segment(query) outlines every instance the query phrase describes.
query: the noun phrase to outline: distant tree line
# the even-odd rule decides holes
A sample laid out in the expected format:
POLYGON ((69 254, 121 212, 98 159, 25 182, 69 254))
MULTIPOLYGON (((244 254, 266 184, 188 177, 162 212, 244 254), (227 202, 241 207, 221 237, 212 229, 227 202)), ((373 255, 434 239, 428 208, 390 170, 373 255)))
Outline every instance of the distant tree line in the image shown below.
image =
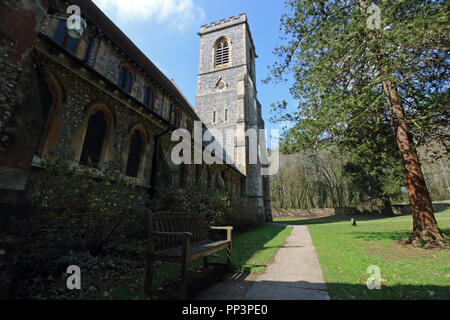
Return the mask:
MULTIPOLYGON (((280 154, 280 168, 278 174, 271 177, 271 198, 273 209, 325 208, 363 206, 380 206, 398 203, 408 203, 409 199, 404 188, 404 179, 401 173, 401 168, 399 162, 397 166, 385 167, 380 175, 374 176, 362 169, 349 152, 341 153, 335 148, 330 148, 326 150, 309 150, 291 154, 280 154)), ((437 201, 450 199, 448 166, 443 159, 434 159, 434 161, 423 161, 422 167, 432 200, 437 201)))

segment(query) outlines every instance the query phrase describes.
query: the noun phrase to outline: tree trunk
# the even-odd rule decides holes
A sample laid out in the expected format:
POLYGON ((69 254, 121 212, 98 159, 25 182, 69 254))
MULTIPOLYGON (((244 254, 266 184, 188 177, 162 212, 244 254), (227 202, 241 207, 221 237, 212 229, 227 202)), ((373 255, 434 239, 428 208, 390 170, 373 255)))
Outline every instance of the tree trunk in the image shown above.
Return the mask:
POLYGON ((396 142, 400 153, 402 166, 403 171, 406 183, 406 188, 408 193, 413 221, 413 231, 409 238, 409 242, 415 245, 445 246, 449 239, 444 235, 438 227, 432 208, 432 204, 423 175, 417 153, 413 145, 412 132, 405 118, 404 111, 398 92, 396 85, 387 79, 382 81, 384 94, 385 94, 396 136, 396 142))
MULTIPOLYGON (((431 200, 425 182, 416 150, 414 148, 411 130, 405 118, 404 110, 401 101, 396 84, 387 78, 391 73, 385 69, 383 61, 386 57, 381 47, 376 51, 379 70, 382 77, 382 85, 388 106, 392 122, 395 130, 397 146, 400 152, 402 167, 406 183, 406 188, 408 193, 413 221, 413 231, 409 238, 409 242, 415 245, 424 246, 443 246, 450 245, 450 241, 439 229, 433 212, 431 200)), ((358 0, 362 15, 366 14, 367 4, 367 0, 358 0)), ((373 41, 377 42, 377 36, 373 31, 370 35, 373 41)))

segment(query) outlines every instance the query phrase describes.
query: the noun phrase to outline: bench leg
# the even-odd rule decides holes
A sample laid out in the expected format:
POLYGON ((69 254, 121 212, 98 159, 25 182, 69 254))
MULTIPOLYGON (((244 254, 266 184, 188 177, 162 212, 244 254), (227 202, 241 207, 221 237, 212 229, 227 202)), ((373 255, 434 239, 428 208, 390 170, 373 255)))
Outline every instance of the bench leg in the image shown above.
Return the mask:
POLYGON ((203 259, 203 267, 206 271, 208 268, 208 259, 209 258, 205 257, 203 259))
POLYGON ((184 260, 181 264, 181 281, 180 296, 181 300, 185 300, 187 295, 188 277, 188 264, 186 260, 184 260))
POLYGON ((144 292, 149 298, 151 295, 152 285, 154 273, 154 268, 153 261, 148 261, 146 268, 145 279, 144 292))
POLYGON ((180 292, 182 300, 186 299, 187 295, 188 277, 188 266, 190 247, 190 240, 189 238, 185 238, 182 247, 182 252, 181 273, 181 292, 180 292))
POLYGON ((231 271, 232 267, 232 247, 231 242, 227 248, 227 266, 231 271))

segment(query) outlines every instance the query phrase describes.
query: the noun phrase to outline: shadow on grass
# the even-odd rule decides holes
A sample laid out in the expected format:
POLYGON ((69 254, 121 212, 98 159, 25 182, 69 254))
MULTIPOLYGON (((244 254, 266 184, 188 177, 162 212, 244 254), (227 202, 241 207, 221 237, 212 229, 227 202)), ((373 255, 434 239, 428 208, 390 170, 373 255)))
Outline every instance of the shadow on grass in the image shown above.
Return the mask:
MULTIPOLYGON (((233 239, 233 246, 232 261, 233 267, 239 270, 252 272, 254 268, 267 266, 266 264, 258 263, 246 263, 254 257, 260 255, 262 256, 269 255, 268 250, 275 249, 275 252, 270 257, 269 261, 275 253, 277 249, 284 245, 284 238, 280 239, 280 243, 273 245, 265 245, 279 236, 282 231, 287 227, 270 224, 264 224, 264 225, 252 231, 239 235, 233 239)), ((225 252, 223 251, 211 259, 213 261, 225 261, 225 252)))
POLYGON ((278 220, 273 222, 278 224, 295 225, 307 225, 324 224, 340 222, 349 222, 353 217, 358 221, 368 221, 384 219, 388 219, 402 217, 411 217, 411 215, 406 215, 384 216, 374 216, 352 215, 340 217, 333 216, 329 216, 313 218, 301 218, 293 220, 278 220))
POLYGON ((447 300, 449 297, 450 286, 423 285, 399 285, 389 286, 381 285, 381 289, 370 289, 364 284, 327 283, 328 292, 332 300, 415 300, 419 299, 442 300, 447 300))
POLYGON ((236 280, 228 279, 228 280, 206 290, 197 296, 196 299, 201 300, 312 300, 327 300, 330 298, 333 300, 403 300, 426 299, 448 299, 450 286, 423 285, 401 285, 391 286, 381 285, 380 289, 368 289, 367 284, 327 283, 327 284, 304 281, 284 282, 286 281, 258 281, 236 280), (245 290, 239 290, 239 288, 245 288, 245 290))
MULTIPOLYGON (((381 232, 369 231, 356 231, 351 233, 351 235, 358 239, 369 241, 378 240, 403 240, 408 238, 411 233, 411 231, 390 231, 392 232, 386 231, 381 232)), ((450 237, 450 229, 441 229, 442 232, 449 237, 450 237)))
MULTIPOLYGON (((385 219, 389 222, 394 222, 397 220, 388 221, 394 218, 401 218, 401 220, 411 219, 411 214, 403 214, 401 215, 386 216, 380 215, 376 216, 372 215, 358 215, 336 216, 310 217, 304 217, 306 218, 299 217, 296 220, 295 217, 286 217, 274 218, 274 223, 280 224, 291 225, 307 225, 324 224, 340 222, 349 222, 353 218, 359 221, 371 221, 385 219), (285 218, 294 220, 277 220, 280 219, 285 219, 285 218)), ((446 214, 446 211, 441 211, 439 212, 435 212, 435 217, 440 219, 440 214, 446 214)))
POLYGON ((407 238, 412 233, 408 231, 403 231, 381 232, 364 231, 362 232, 356 231, 351 233, 351 234, 354 238, 363 240, 367 241, 380 240, 403 240, 407 238))

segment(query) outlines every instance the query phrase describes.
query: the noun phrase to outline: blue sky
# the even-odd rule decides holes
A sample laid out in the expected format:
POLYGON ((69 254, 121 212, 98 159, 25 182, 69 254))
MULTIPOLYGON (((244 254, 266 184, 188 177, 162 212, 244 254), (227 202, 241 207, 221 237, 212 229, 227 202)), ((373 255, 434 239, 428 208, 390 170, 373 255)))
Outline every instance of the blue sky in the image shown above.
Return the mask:
POLYGON ((278 84, 272 83, 264 84, 260 81, 268 76, 268 68, 276 60, 272 50, 280 43, 279 36, 283 33, 279 29, 280 19, 285 7, 284 0, 228 0, 224 1, 210 0, 93 0, 108 16, 152 61, 169 79, 173 79, 194 107, 195 99, 199 57, 199 37, 197 33, 202 25, 240 14, 246 12, 258 56, 256 67, 258 98, 263 108, 263 116, 267 129, 281 129, 279 124, 270 123, 269 118, 270 104, 283 99, 287 100, 291 110, 295 104, 289 92, 289 82, 278 84))

